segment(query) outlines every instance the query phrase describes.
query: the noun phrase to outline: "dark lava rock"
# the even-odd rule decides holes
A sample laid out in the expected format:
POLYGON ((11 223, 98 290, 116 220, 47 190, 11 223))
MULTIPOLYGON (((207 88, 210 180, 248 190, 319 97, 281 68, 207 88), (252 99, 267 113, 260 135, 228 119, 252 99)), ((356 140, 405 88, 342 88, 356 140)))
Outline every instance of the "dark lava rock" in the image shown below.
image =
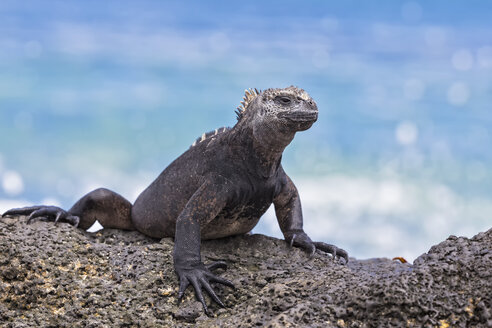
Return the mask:
POLYGON ((236 290, 220 285, 215 288, 226 305, 225 310, 212 303, 213 317, 206 317, 190 288, 182 304, 177 306, 177 279, 173 270, 171 253, 174 244, 171 239, 155 240, 136 233, 108 229, 92 234, 65 224, 54 225, 50 222, 36 222, 27 226, 24 218, 10 219, 0 219, 0 327, 224 327, 228 326, 307 327, 492 327, 492 229, 470 239, 452 236, 415 260, 414 265, 386 259, 352 260, 345 266, 338 264, 325 254, 317 254, 310 258, 300 250, 291 248, 283 241, 261 235, 248 235, 203 242, 202 253, 204 263, 223 259, 230 267, 220 275, 235 282, 236 290))

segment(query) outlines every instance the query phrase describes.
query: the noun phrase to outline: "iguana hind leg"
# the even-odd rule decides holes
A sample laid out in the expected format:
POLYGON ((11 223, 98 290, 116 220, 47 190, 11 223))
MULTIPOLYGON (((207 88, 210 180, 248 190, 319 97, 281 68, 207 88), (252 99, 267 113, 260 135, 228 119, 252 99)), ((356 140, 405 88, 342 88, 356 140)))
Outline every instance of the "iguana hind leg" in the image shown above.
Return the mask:
POLYGON ((131 218, 131 203, 120 195, 105 188, 99 188, 89 193, 76 202, 70 210, 66 211, 58 207, 52 206, 36 206, 14 209, 5 212, 2 217, 21 215, 29 215, 28 222, 30 222, 34 219, 43 217, 56 222, 60 221, 64 221, 81 228, 85 230, 92 226, 96 220, 105 228, 114 228, 128 230, 135 230, 131 218))
POLYGON ((113 228, 127 230, 135 230, 132 222, 131 213, 132 204, 122 196, 110 190, 103 188, 99 188, 89 193, 76 202, 68 212, 78 216, 81 218, 80 227, 87 230, 97 220, 105 228, 113 228))

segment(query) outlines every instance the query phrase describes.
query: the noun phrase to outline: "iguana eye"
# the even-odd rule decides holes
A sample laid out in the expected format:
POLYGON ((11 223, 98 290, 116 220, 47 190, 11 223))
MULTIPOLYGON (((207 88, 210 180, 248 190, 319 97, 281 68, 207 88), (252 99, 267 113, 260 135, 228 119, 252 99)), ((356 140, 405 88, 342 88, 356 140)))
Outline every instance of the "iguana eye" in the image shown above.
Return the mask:
POLYGON ((282 96, 280 96, 276 98, 277 101, 283 105, 289 105, 291 103, 291 99, 288 97, 282 96))

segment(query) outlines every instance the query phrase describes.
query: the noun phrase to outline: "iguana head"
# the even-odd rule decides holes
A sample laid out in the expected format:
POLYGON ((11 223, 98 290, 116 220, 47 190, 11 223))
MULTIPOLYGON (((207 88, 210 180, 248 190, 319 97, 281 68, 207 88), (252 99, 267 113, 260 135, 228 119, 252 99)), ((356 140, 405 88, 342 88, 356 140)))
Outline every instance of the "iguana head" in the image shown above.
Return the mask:
POLYGON ((318 111, 317 106, 313 99, 302 89, 292 86, 285 88, 267 89, 263 91, 259 91, 255 89, 246 90, 243 101, 236 112, 238 116, 238 124, 245 124, 249 126, 253 129, 253 133, 256 139, 264 140, 279 139, 290 142, 296 132, 305 130, 311 127, 318 117, 318 111))
POLYGON ((254 120, 267 121, 269 125, 273 124, 299 131, 308 129, 317 120, 318 114, 318 110, 315 102, 304 90, 293 86, 285 88, 272 88, 261 91, 254 89, 246 90, 243 100, 237 110, 238 121, 249 118, 254 120))

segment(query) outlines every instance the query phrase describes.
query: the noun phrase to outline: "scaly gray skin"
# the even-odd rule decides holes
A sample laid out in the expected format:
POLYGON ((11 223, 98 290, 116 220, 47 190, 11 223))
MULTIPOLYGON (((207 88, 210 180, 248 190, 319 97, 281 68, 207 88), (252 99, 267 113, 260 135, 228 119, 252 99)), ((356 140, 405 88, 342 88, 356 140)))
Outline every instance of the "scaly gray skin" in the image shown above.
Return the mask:
POLYGON ((213 269, 226 267, 225 262, 215 262, 207 266, 202 263, 200 253, 201 239, 213 239, 250 232, 273 202, 280 228, 287 242, 291 245, 302 248, 312 255, 317 249, 332 254, 335 259, 344 258, 348 262, 348 256, 345 251, 332 245, 312 241, 303 230, 303 222, 300 199, 296 187, 281 166, 282 153, 298 131, 308 130, 317 119, 318 111, 315 101, 303 90, 292 86, 285 89, 247 90, 242 105, 238 109, 238 123, 232 128, 223 128, 204 134, 184 153, 168 166, 148 188, 142 192, 133 206, 121 196, 107 189, 97 189, 84 196, 68 211, 52 206, 37 206, 9 210, 2 216, 29 215, 28 223, 34 218, 43 217, 56 221, 63 220, 87 230, 97 219, 106 228, 135 229, 146 235, 157 238, 175 237, 175 245, 173 254, 175 270, 180 280, 178 303, 182 299, 186 288, 191 284, 206 313, 210 315, 202 293, 203 287, 215 302, 224 307, 209 283, 215 282, 234 287, 231 282, 211 273, 213 269))

